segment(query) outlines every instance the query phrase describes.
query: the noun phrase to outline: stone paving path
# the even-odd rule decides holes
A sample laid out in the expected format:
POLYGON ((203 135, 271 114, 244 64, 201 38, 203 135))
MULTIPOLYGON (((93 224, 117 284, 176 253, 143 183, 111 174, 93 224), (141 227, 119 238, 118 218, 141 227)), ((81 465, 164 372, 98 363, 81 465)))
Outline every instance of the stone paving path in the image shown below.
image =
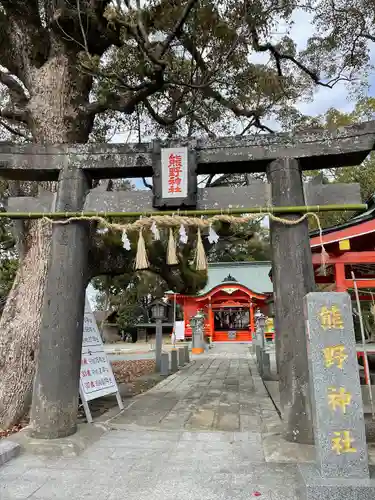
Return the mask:
POLYGON ((66 499, 135 500, 241 500, 258 497, 262 500, 296 500, 296 466, 292 464, 267 463, 265 459, 262 436, 274 430, 280 423, 278 416, 257 373, 247 346, 238 344, 230 345, 216 345, 208 355, 194 359, 190 366, 170 377, 143 395, 134 398, 123 413, 110 422, 111 429, 79 457, 50 459, 24 454, 0 469, 0 499, 62 500, 66 499))

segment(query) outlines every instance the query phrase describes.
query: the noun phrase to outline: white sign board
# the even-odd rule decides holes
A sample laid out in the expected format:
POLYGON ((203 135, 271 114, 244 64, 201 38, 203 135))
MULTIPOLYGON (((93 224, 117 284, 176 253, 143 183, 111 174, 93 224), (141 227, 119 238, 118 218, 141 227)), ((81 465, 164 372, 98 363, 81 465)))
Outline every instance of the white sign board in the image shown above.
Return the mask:
POLYGON ((185 322, 183 321, 176 321, 175 324, 175 331, 176 341, 179 340, 184 340, 185 336, 185 322))
POLYGON ((161 164, 162 186, 162 198, 184 198, 188 196, 188 147, 182 147, 178 148, 161 148, 161 164))
MULTIPOLYGON (((97 398, 113 394, 118 394, 117 398, 121 409, 122 403, 118 393, 118 387, 114 377, 110 363, 105 352, 99 329, 87 298, 86 296, 83 334, 81 364, 80 379, 80 394, 87 415, 88 407, 87 402, 97 398)), ((90 421, 91 416, 87 418, 90 421)))

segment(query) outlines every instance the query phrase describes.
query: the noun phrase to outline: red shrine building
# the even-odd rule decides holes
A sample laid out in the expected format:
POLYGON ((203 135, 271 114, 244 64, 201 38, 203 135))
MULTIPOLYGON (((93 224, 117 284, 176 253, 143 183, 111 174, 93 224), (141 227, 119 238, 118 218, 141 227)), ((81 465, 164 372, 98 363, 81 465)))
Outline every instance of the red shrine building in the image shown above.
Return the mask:
POLYGON ((321 290, 327 291, 352 292, 354 288, 354 279, 361 294, 361 300, 372 296, 371 289, 375 288, 375 196, 368 203, 368 211, 355 216, 343 224, 324 229, 320 238, 319 230, 311 233, 311 245, 316 282, 321 290), (322 242, 328 255, 326 259, 322 258, 322 242))
POLYGON ((199 311, 203 311, 205 315, 205 333, 215 341, 251 341, 255 328, 255 320, 254 316, 257 309, 261 310, 266 314, 266 300, 272 293, 273 288, 269 275, 271 267, 271 262, 232 262, 228 263, 217 263, 209 264, 208 273, 208 281, 206 287, 195 296, 181 295, 176 296, 177 303, 182 307, 185 324, 185 337, 190 338, 192 334, 190 319, 199 311))
MULTIPOLYGON (((205 333, 215 341, 251 341, 255 330, 255 313, 259 308, 267 317, 269 309, 267 302, 272 299, 271 262, 231 262, 210 264, 208 270, 208 281, 206 287, 195 296, 176 295, 176 302, 182 307, 185 325, 185 337, 190 338, 192 334, 190 323, 191 317, 201 310, 205 313, 205 333)), ((362 313, 368 338, 375 338, 375 196, 368 204, 368 211, 355 216, 343 224, 324 229, 321 236, 318 230, 311 233, 311 245, 314 270, 318 291, 346 291, 352 296, 356 336, 360 336, 354 293, 354 279, 359 290, 362 313), (327 255, 322 259, 322 242, 327 255)))

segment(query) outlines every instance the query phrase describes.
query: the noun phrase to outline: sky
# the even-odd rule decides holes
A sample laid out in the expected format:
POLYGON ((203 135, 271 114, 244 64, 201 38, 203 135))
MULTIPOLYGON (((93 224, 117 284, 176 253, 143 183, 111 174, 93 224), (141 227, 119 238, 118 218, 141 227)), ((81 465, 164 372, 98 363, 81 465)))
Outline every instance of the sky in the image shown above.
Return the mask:
MULTIPOLYGON (((355 103, 350 97, 348 89, 344 82, 340 82, 332 89, 322 87, 318 87, 311 102, 300 102, 296 105, 302 113, 311 116, 317 116, 323 114, 330 108, 335 108, 343 112, 349 112, 354 109, 355 103)), ((290 35, 297 45, 297 50, 303 50, 306 46, 307 41, 313 32, 311 21, 311 16, 305 12, 299 11, 294 14, 293 19, 294 23, 291 30, 290 35)), ((370 80, 370 87, 368 92, 370 96, 375 96, 375 73, 370 80)), ((275 31, 273 42, 285 33, 286 27, 280 25, 277 29, 277 34, 275 31)), ((264 62, 269 57, 264 54, 256 54, 252 59, 252 61, 264 62)), ((118 134, 111 140, 114 142, 124 142, 126 135, 118 134)), ((92 306, 94 304, 95 293, 91 286, 88 296, 92 306)), ((141 180, 137 179, 133 181, 137 189, 145 189, 141 180)), ((371 56, 371 61, 375 66, 375 44, 373 44, 371 56)), ((264 122, 272 128, 276 128, 275 123, 269 122, 264 122)))

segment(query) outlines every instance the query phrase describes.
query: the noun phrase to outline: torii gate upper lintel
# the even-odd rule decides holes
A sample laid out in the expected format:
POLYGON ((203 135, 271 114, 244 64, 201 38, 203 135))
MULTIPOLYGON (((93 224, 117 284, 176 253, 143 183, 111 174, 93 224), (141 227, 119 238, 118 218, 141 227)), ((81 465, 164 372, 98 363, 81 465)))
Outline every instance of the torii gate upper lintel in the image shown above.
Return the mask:
POLYGON ((262 134, 237 137, 210 138, 185 140, 157 141, 146 143, 116 144, 103 144, 99 143, 81 144, 46 145, 33 144, 19 145, 0 143, 0 176, 14 180, 15 176, 20 180, 56 180, 63 165, 62 157, 69 156, 71 162, 95 179, 151 177, 153 173, 153 154, 155 142, 162 148, 186 145, 196 152, 197 174, 251 173, 266 172, 268 164, 280 158, 294 158, 298 160, 302 170, 311 170, 359 165, 375 147, 375 120, 356 125, 352 125, 339 128, 333 131, 317 129, 293 134, 289 133, 262 134))
MULTIPOLYGON (((163 200, 160 194, 160 154, 164 148, 188 146, 190 175, 188 205, 202 208, 259 205, 265 199, 275 206, 300 206, 305 204, 301 170, 348 166, 361 163, 375 145, 375 121, 339 129, 335 131, 312 130, 297 134, 277 134, 211 139, 160 141, 142 144, 70 144, 53 146, 0 144, 0 175, 9 179, 38 181, 58 180, 59 184, 55 208, 57 212, 90 210, 129 211, 163 208, 163 200), (237 173, 267 172, 270 188, 256 183, 233 192, 233 188, 215 188, 197 191, 196 175, 211 173, 237 173), (154 176, 154 199, 150 193, 135 196, 130 191, 118 194, 90 190, 91 179, 146 177, 154 176)), ((75 432, 77 420, 78 392, 85 291, 85 274, 89 234, 86 225, 75 222, 66 225, 54 225, 41 330, 41 341, 34 390, 31 420, 34 436, 47 439, 66 436, 75 432)), ((308 387, 308 369, 303 310, 303 297, 314 289, 314 276, 306 221, 293 227, 276 222, 271 223, 271 241, 273 253, 273 272, 281 401, 284 408, 287 438, 299 442, 312 442, 312 427, 308 387)), ((360 203, 359 185, 349 185, 335 190, 334 186, 310 185, 305 191, 309 204, 343 203, 360 203)), ((14 211, 39 212, 42 204, 47 212, 51 210, 44 199, 10 198, 8 207, 14 211)))

